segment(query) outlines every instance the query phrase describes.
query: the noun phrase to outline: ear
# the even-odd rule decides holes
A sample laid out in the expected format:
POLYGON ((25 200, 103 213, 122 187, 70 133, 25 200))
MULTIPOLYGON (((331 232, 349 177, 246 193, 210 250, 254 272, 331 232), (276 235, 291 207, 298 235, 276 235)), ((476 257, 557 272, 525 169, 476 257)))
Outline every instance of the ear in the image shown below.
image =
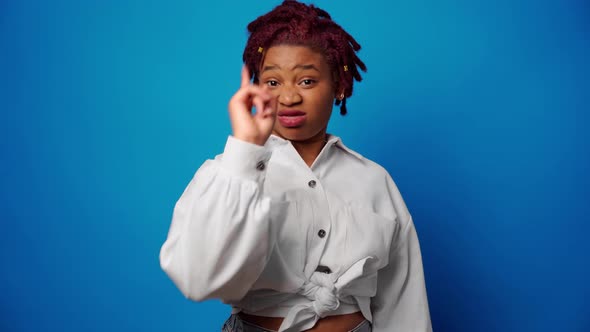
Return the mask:
POLYGON ((335 99, 341 100, 343 99, 339 97, 344 95, 344 87, 341 86, 338 81, 334 81, 333 90, 335 99))

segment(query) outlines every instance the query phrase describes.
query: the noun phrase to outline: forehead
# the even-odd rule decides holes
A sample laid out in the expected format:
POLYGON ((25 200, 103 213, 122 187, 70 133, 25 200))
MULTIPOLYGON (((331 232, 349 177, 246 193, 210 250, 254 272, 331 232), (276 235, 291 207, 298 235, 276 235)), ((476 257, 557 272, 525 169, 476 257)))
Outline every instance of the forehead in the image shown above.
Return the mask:
POLYGON ((330 71, 326 60, 323 54, 307 46, 291 45, 277 45, 269 48, 265 54, 264 60, 262 64, 262 68, 269 66, 277 66, 282 70, 290 70, 299 65, 313 65, 321 71, 330 71))

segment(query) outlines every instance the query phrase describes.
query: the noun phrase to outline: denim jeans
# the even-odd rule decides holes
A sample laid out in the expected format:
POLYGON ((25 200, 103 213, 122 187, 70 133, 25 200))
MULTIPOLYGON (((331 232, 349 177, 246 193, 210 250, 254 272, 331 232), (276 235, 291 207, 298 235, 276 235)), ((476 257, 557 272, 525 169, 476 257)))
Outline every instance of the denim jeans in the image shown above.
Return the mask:
MULTIPOLYGON (((222 328, 222 332, 276 332, 245 321, 236 314, 230 316, 224 324, 222 328)), ((372 330, 370 322, 365 320, 351 330, 346 332, 371 332, 372 330)))

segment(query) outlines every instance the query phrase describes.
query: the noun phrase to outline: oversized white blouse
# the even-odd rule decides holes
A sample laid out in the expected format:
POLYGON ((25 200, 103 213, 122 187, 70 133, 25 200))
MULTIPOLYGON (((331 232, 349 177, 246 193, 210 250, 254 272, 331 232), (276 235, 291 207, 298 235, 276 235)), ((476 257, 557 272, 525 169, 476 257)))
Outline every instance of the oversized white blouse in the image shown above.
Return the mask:
POLYGON ((241 311, 260 316, 285 317, 279 331, 301 331, 311 328, 322 317, 359 311, 372 323, 374 332, 415 331, 432 331, 419 244, 411 216, 395 184, 385 169, 344 146, 338 137, 330 135, 327 143, 309 168, 288 140, 271 135, 264 147, 229 137, 223 154, 205 162, 199 169, 176 204, 168 236, 160 251, 160 265, 185 296, 196 301, 215 298, 232 305, 234 313, 241 311))

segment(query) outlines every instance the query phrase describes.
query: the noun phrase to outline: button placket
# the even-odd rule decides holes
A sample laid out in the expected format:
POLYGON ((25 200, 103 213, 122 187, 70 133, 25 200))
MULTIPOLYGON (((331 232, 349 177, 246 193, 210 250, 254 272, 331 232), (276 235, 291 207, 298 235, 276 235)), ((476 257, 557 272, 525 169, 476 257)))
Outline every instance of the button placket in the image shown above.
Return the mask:
POLYGON ((318 265, 322 256, 322 254, 327 243, 326 239, 331 226, 331 218, 329 212, 328 202, 325 195, 323 188, 317 177, 312 175, 307 183, 313 208, 314 214, 311 230, 313 230, 311 234, 312 238, 308 245, 309 254, 308 259, 305 265, 304 271, 307 277, 310 277, 313 273, 318 265))

